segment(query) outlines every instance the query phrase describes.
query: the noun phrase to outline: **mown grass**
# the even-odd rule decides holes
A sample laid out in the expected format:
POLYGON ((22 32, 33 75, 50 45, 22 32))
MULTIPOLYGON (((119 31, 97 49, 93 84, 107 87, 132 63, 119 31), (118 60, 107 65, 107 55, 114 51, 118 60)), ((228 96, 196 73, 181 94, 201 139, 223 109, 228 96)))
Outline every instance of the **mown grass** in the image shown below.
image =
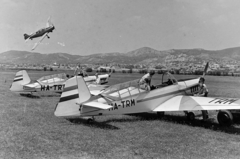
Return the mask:
MULTIPOLYGON (((35 94, 37 98, 30 98, 13 93, 9 91, 9 87, 16 72, 8 71, 0 73, 0 158, 100 158, 198 158, 239 158, 240 152, 240 132, 239 121, 232 127, 227 128, 219 126, 216 121, 216 113, 211 111, 211 118, 208 122, 203 122, 199 119, 193 123, 186 121, 182 112, 167 113, 163 119, 159 119, 155 114, 147 114, 108 116, 104 116, 96 117, 96 122, 88 123, 82 119, 77 119, 71 122, 62 118, 58 118, 53 115, 54 109, 59 99, 59 95, 52 93, 42 94, 35 94)), ((220 77, 206 76, 206 83, 210 91, 209 96, 240 97, 239 81, 240 77, 220 77)), ((141 74, 113 74, 108 84, 113 84, 138 78, 142 76, 141 74)), ((52 74, 57 72, 32 72, 28 72, 33 81, 44 75, 52 74)), ((153 83, 157 83, 161 79, 160 75, 155 75, 153 83)), ((191 76, 175 76, 178 78, 188 78, 191 76)))

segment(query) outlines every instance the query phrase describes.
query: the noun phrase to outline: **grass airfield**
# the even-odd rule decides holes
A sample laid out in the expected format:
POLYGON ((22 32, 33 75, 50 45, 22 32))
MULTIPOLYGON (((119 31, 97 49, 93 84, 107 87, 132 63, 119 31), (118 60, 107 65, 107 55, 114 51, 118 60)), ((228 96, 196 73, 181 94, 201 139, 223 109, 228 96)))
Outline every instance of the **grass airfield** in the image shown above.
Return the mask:
MULTIPOLYGON (((29 98, 9 91, 10 85, 17 71, 0 71, 0 78, 0 158, 74 158, 138 158, 175 158, 179 159, 184 158, 239 158, 240 154, 240 119, 231 127, 221 127, 217 124, 215 111, 210 112, 210 119, 206 122, 202 122, 200 117, 193 123, 186 121, 183 112, 175 112, 167 113, 163 119, 159 119, 155 114, 121 115, 111 116, 103 116, 95 117, 96 121, 90 124, 82 119, 78 119, 73 122, 60 118, 55 117, 53 113, 60 96, 54 93, 35 93, 36 98, 29 98)), ((206 76, 206 81, 209 91, 209 96, 236 97, 240 98, 240 77, 206 76)), ((143 74, 122 74, 114 73, 109 80, 110 85, 135 79, 140 78, 143 74)), ((30 78, 35 80, 43 76, 62 72, 28 71, 30 78)), ((155 74, 153 78, 153 84, 161 83, 161 75, 155 74)), ((175 75, 176 79, 195 77, 197 76, 189 76, 175 75)))

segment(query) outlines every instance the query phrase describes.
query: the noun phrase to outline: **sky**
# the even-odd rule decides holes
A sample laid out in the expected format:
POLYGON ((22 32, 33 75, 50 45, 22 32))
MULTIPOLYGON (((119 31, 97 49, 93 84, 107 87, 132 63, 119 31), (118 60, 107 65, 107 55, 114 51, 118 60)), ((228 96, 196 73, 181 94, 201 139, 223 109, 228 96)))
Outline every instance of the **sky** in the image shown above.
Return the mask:
POLYGON ((238 47, 240 44, 240 0, 139 0, 44 0, 0 0, 0 53, 10 50, 17 50, 30 51, 33 46, 39 39, 30 40, 26 43, 23 36, 24 33, 30 34, 46 26, 47 19, 51 15, 51 20, 56 29, 49 35, 51 39, 45 38, 41 44, 36 48, 35 52, 44 53, 53 53, 60 52, 81 55, 87 55, 97 53, 119 52, 124 53, 143 47, 150 47, 157 50, 182 49, 200 48, 210 50, 218 50, 233 47, 238 47))

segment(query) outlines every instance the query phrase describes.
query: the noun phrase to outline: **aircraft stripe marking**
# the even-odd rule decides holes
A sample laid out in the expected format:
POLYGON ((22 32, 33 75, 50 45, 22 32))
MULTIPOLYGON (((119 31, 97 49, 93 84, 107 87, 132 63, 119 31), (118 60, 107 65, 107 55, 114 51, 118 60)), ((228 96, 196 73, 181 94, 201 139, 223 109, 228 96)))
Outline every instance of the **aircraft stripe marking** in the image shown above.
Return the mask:
POLYGON ((75 86, 65 87, 63 92, 65 92, 77 89, 79 87, 77 85, 73 85, 75 86))
POLYGON ((24 79, 22 78, 18 78, 20 79, 16 79, 12 82, 16 82, 22 80, 24 79))
POLYGON ((17 75, 19 76, 15 76, 15 78, 22 77, 24 75, 17 75))
POLYGON ((164 94, 163 94, 156 96, 151 97, 139 100, 137 100, 137 103, 143 102, 151 100, 162 97, 174 94, 183 92, 186 90, 179 90, 177 91, 172 92, 164 94))
POLYGON ((69 96, 63 97, 61 97, 59 103, 62 102, 64 102, 70 100, 79 98, 79 94, 74 94, 69 96))

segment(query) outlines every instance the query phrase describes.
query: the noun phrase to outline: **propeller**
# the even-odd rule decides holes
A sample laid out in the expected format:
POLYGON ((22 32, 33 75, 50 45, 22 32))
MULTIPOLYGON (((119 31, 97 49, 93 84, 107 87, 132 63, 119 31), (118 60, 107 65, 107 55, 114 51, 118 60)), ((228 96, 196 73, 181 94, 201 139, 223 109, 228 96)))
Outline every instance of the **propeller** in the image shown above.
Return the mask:
POLYGON ((209 66, 209 62, 207 62, 207 63, 204 70, 202 78, 203 77, 204 77, 207 72, 209 66))
POLYGON ((51 21, 51 17, 50 15, 47 21, 47 27, 52 26, 54 30, 55 29, 56 29, 52 22, 51 21))

